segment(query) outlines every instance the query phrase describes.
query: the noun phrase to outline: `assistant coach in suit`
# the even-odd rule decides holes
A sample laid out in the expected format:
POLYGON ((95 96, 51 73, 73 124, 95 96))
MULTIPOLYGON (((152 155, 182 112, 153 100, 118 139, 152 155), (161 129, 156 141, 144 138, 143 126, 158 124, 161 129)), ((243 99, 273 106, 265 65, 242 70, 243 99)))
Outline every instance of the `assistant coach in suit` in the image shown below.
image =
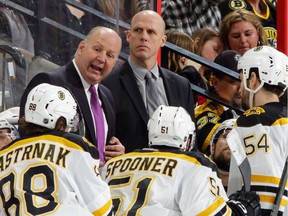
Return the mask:
POLYGON ((147 124, 149 119, 149 115, 147 110, 146 85, 145 77, 147 73, 152 73, 156 78, 159 100, 159 105, 181 106, 188 111, 194 120, 194 107, 193 96, 190 85, 188 80, 176 74, 159 67, 157 64, 157 54, 160 47, 164 46, 166 41, 165 28, 165 23, 160 15, 153 11, 146 10, 138 13, 132 18, 131 27, 126 33, 126 38, 129 44, 130 51, 130 55, 128 60, 116 70, 112 71, 101 83, 108 87, 111 91, 115 99, 116 115, 116 135, 124 146, 126 152, 130 152, 136 149, 148 147, 148 139, 147 124))
POLYGON ((108 74, 109 74, 115 65, 121 49, 121 39, 116 32, 109 28, 103 27, 95 27, 88 33, 87 38, 80 42, 74 58, 70 63, 52 71, 37 74, 29 83, 22 97, 20 105, 20 116, 24 116, 24 109, 28 94, 33 87, 41 83, 48 83, 64 87, 70 90, 75 97, 82 112, 85 124, 85 137, 96 146, 97 144, 97 139, 95 131, 95 125, 92 112, 90 108, 90 99, 91 95, 89 91, 90 86, 93 85, 96 89, 102 108, 104 115, 106 141, 105 152, 105 158, 106 160, 124 153, 124 147, 116 137, 114 137, 115 129, 115 119, 114 102, 113 97, 109 89, 98 83, 108 74))

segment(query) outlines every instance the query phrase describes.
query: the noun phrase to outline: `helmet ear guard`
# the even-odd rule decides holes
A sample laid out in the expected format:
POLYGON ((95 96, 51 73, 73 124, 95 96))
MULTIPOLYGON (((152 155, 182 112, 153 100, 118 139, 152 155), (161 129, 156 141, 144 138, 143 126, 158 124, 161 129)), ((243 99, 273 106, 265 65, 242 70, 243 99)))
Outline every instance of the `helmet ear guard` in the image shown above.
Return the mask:
POLYGON ((167 106, 161 105, 155 111, 151 117, 148 123, 149 147, 154 146, 163 146, 172 147, 184 150, 190 150, 194 147, 195 137, 195 126, 188 112, 184 108, 180 107, 167 106))
POLYGON ((26 122, 33 123, 37 125, 42 126, 49 129, 54 129, 57 121, 60 116, 65 117, 68 128, 74 128, 77 120, 76 113, 77 115, 77 106, 75 101, 73 97, 69 91, 65 88, 45 83, 43 83, 33 88, 30 92, 29 92, 25 106, 25 118, 26 122))

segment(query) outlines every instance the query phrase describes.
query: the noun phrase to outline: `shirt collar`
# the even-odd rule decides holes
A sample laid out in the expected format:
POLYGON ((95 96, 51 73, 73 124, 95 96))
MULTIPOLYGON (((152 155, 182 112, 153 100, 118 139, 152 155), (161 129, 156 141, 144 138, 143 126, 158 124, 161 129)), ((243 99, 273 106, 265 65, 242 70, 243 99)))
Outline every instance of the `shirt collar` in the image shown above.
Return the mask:
MULTIPOLYGON (((91 84, 88 83, 83 77, 76 63, 75 64, 75 59, 72 60, 72 61, 75 68, 79 76, 83 86, 86 92, 88 91, 91 85, 91 84)), ((95 88, 98 93, 98 86, 99 84, 98 83, 94 85, 95 88)))
MULTIPOLYGON (((147 69, 140 66, 136 64, 131 61, 130 57, 129 56, 128 61, 132 69, 135 76, 141 80, 144 80, 146 73, 149 72, 147 69)), ((155 77, 158 78, 159 76, 159 69, 157 64, 157 62, 151 70, 150 70, 155 77)))

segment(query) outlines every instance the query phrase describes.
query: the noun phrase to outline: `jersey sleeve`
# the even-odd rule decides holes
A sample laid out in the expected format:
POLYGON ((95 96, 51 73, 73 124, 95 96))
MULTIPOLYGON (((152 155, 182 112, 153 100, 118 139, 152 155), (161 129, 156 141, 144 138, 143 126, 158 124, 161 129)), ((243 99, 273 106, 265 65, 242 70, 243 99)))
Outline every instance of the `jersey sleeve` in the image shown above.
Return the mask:
POLYGON ((95 160, 90 157, 81 157, 78 162, 75 168, 75 172, 74 176, 76 184, 78 185, 79 191, 82 197, 85 204, 93 215, 108 215, 112 208, 112 202, 109 185, 103 181, 100 176, 99 167, 99 160, 95 160))
POLYGON ((183 216, 184 215, 206 215, 229 214, 231 212, 230 208, 225 204, 228 199, 223 187, 221 181, 217 176, 216 172, 212 171, 210 168, 201 166, 201 168, 194 165, 193 170, 193 175, 191 175, 191 170, 186 170, 186 173, 179 184, 180 186, 178 189, 177 195, 179 200, 179 205, 183 216), (193 192, 191 189, 191 185, 193 185, 193 192))
MULTIPOLYGON (((237 124, 229 134, 227 138, 228 143, 232 141, 243 148, 250 164, 251 170, 251 191, 256 191, 260 198, 262 213, 271 211, 273 207, 273 201, 276 196, 285 161, 287 154, 287 135, 288 123, 286 115, 284 111, 285 109, 281 109, 280 103, 271 103, 261 107, 253 107, 248 110, 237 120, 237 124), (284 114, 280 114, 283 110, 284 114), (233 139, 229 138, 233 135, 233 139)), ((229 177, 228 193, 231 194, 241 186, 240 179, 243 180, 237 169, 232 169, 232 160, 229 177)), ((286 204, 284 201, 287 197, 287 186, 279 208, 279 212, 283 212, 286 204)))

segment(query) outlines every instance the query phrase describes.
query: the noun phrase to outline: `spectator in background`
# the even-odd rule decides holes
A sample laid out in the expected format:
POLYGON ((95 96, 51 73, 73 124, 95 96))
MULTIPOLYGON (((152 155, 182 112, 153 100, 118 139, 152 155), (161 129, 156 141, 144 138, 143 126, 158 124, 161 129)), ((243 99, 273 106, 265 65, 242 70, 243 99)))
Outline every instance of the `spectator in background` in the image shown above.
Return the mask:
MULTIPOLYGON (((168 41, 187 50, 211 61, 212 61, 222 52, 223 48, 221 41, 220 41, 218 33, 214 31, 207 28, 203 28, 198 30, 190 37, 185 33, 177 30, 171 29, 166 31, 167 35, 167 41, 168 41)), ((207 73, 207 69, 202 65, 182 56, 179 54, 164 49, 162 53, 162 63, 166 64, 168 69, 177 73, 182 76, 186 78, 192 83, 204 89, 208 89, 208 81, 209 77, 207 73)), ((203 104, 206 100, 203 96, 194 94, 195 105, 203 104)))
MULTIPOLYGON (((163 66, 172 71, 186 78, 192 83, 205 89, 206 89, 206 84, 205 82, 198 71, 195 67, 196 66, 197 68, 199 64, 175 52, 171 51, 168 49, 162 49, 161 56, 162 60, 161 61, 162 66, 163 66)), ((176 30, 171 29, 166 31, 167 39, 167 41, 184 49, 193 53, 194 53, 194 43, 190 36, 187 34, 183 32, 176 30)), ((194 96, 195 106, 200 96, 194 93, 194 96)))
MULTIPOLYGON (((193 35, 192 38, 185 33, 180 31, 171 29, 166 31, 167 39, 170 42, 191 52, 196 54, 209 60, 214 61, 215 57, 221 53, 223 49, 217 32, 211 30, 207 28, 197 30, 193 35)), ((204 89, 208 89, 207 82, 208 76, 205 76, 206 69, 199 64, 189 59, 169 50, 163 50, 162 55, 163 59, 162 63, 166 63, 169 70, 173 71, 186 78, 192 83, 204 89)), ((194 100, 196 105, 200 105, 206 101, 206 99, 200 95, 194 94, 194 100)))
MULTIPOLYGON (((225 120, 238 117, 237 113, 233 109, 226 107, 219 103, 213 100, 208 100, 201 105, 196 107, 195 110, 196 126, 198 130, 198 147, 200 151, 210 156, 210 147, 209 145, 212 135, 218 126, 217 123, 221 123, 225 120)), ((216 94, 214 95, 228 103, 233 107, 237 108, 241 107, 240 81, 227 75, 220 71, 211 71, 211 86, 209 86, 209 91, 216 94)), ((238 73, 237 66, 238 60, 240 56, 236 51, 230 50, 226 50, 216 57, 214 62, 238 73)))
POLYGON ((218 30, 221 20, 221 15, 219 10, 217 6, 222 0, 201 0, 203 1, 195 0, 162 0, 162 9, 161 13, 164 20, 166 24, 166 28, 167 30, 171 29, 175 29, 186 33, 191 36, 196 30, 207 27, 216 30, 218 30))
POLYGON ((214 60, 223 50, 223 46, 219 36, 219 33, 214 30, 207 28, 203 28, 194 32, 191 36, 194 42, 194 52, 200 56, 201 56, 211 61, 215 61, 214 60))
POLYGON ((111 90, 115 100, 116 114, 116 135, 125 147, 126 152, 130 152, 136 149, 147 147, 148 140, 147 123, 153 111, 160 105, 181 106, 187 110, 194 119, 194 109, 193 94, 188 80, 178 75, 158 66, 157 61, 157 56, 159 48, 164 46, 166 41, 165 28, 165 23, 161 16, 154 11, 149 10, 145 10, 136 14, 132 20, 130 30, 126 31, 126 36, 130 49, 130 55, 127 61, 119 67, 101 82, 111 90), (154 107, 150 106, 150 100, 155 99, 154 107), (154 86, 154 94, 147 91, 154 86), (149 80, 147 76, 151 76, 152 84, 149 80))
POLYGON ((224 49, 229 49, 237 51, 241 56, 250 49, 259 45, 266 45, 268 44, 266 35, 263 27, 258 17, 253 13, 244 9, 236 10, 228 14, 222 21, 220 27, 220 38, 224 46, 224 49))
MULTIPOLYGON (((223 19, 220 28, 220 38, 223 44, 225 49, 230 49, 234 50, 238 52, 242 55, 248 50, 257 46, 262 45, 267 45, 268 43, 265 31, 260 21, 256 15, 249 11, 243 9, 241 10, 237 10, 230 13, 223 19)), ((287 104, 287 98, 288 90, 286 90, 284 94, 280 99, 281 103, 287 104)))
POLYGON ((149 148, 135 151, 113 159, 106 164, 103 170, 103 178, 110 186, 112 195, 115 199, 113 200, 115 215, 180 215, 184 216, 199 215, 260 215, 259 197, 254 192, 241 192, 235 195, 235 200, 228 200, 220 179, 217 177, 215 164, 210 161, 205 155, 197 151, 189 151, 193 148, 193 144, 195 126, 188 112, 181 107, 159 106, 150 119, 148 124, 149 138, 149 148))
MULTIPOLYGON (((214 61, 217 56, 223 51, 223 46, 221 41, 220 40, 219 33, 215 31, 208 28, 203 28, 198 30, 193 33, 192 38, 194 42, 194 53, 198 55, 211 61, 214 61)), ((208 84, 210 77, 210 75, 209 70, 200 64, 196 63, 194 64, 193 64, 199 73, 202 80, 199 79, 199 83, 201 83, 201 86, 205 86, 203 84, 204 82, 207 90, 208 88, 208 84)), ((207 99, 199 95, 198 97, 197 104, 199 105, 203 104, 206 100, 207 99)))
POLYGON ((224 187, 225 191, 227 191, 229 176, 229 170, 230 166, 231 154, 232 154, 227 142, 226 138, 229 133, 232 129, 236 121, 236 119, 228 119, 219 124, 217 124, 216 129, 214 131, 210 140, 210 156, 217 166, 217 176, 221 179, 223 187, 224 187))
MULTIPOLYGON (((186 58, 180 54, 169 50, 165 50, 165 52, 162 52, 161 58, 163 56, 161 63, 166 64, 167 64, 167 69, 181 75, 182 70, 187 66, 190 66, 188 57, 186 58)), ((194 43, 190 36, 187 34, 183 32, 176 30, 170 29, 172 30, 167 30, 165 33, 167 37, 167 41, 188 51, 193 53, 194 51, 194 43)))
POLYGON ((119 16, 119 19, 127 23, 130 23, 133 16, 137 13, 143 10, 152 9, 150 5, 150 0, 133 0, 135 1, 127 0, 120 0, 122 1, 114 0, 97 0, 97 10, 102 11, 107 15, 113 18, 117 19, 117 16, 119 16))
POLYGON ((34 41, 30 30, 25 19, 24 15, 19 12, 20 11, 10 9, 9 7, 3 6, 3 4, 1 4, 0 11, 0 40, 1 44, 5 43, 12 44, 12 46, 23 49, 33 54, 34 54, 34 41))
MULTIPOLYGON (((64 1, 54 0, 44 1, 38 4, 38 1, 11 0, 35 12, 35 14, 40 14, 67 27, 83 35, 87 35, 92 28, 98 26, 103 26, 118 30, 118 28, 115 23, 109 21, 112 19, 107 19, 107 16, 129 23, 134 14, 140 10, 150 7, 150 1, 146 0, 129 1, 125 0, 121 1, 113 0, 74 0, 77 2, 89 7, 96 12, 100 12, 100 16, 98 16, 80 9, 64 1), (117 8, 117 2, 119 2, 119 8, 117 8)), ((24 14, 31 32, 32 32, 34 40, 35 55, 40 56, 58 65, 64 65, 71 61, 76 51, 77 46, 81 40, 80 36, 75 36, 63 30, 61 26, 58 28, 44 22, 38 23, 35 18, 24 14)), ((125 29, 120 26, 119 31, 120 36, 125 29)))
POLYGON ((264 28, 264 30, 266 34, 268 42, 269 45, 276 48, 277 44, 277 26, 276 17, 277 19, 276 9, 275 5, 274 5, 267 0, 225 0, 218 5, 218 6, 221 13, 222 19, 228 14, 233 11, 240 9, 245 9, 254 13, 260 20, 264 28))
POLYGON ((54 85, 66 87, 75 97, 79 106, 79 115, 84 122, 79 132, 100 149, 100 148, 105 146, 105 150, 100 151, 99 153, 102 163, 105 155, 105 160, 124 153, 124 148, 117 138, 114 137, 115 129, 115 119, 114 100, 110 91, 103 85, 99 83, 106 75, 110 73, 116 62, 121 49, 121 39, 117 33, 110 28, 102 27, 95 27, 90 31, 85 39, 79 43, 74 59, 67 64, 52 71, 37 74, 29 83, 21 99, 20 110, 20 117, 24 116, 24 109, 28 94, 32 88, 41 83, 49 83, 54 85), (90 103, 91 101, 91 96, 90 87, 95 88, 101 105, 101 110, 104 120, 104 125, 101 124, 104 129, 104 146, 98 146, 98 137, 96 133, 97 126, 90 103))
MULTIPOLYGON (((62 30, 62 28, 57 28, 45 23, 38 24, 33 17, 24 15, 34 39, 35 56, 40 56, 58 65, 62 65, 66 64, 73 59, 77 46, 82 39, 62 30)), ((38 4, 37 1, 33 1, 11 0, 29 9, 63 25, 86 36, 92 27, 107 25, 102 19, 94 15, 85 12, 68 4, 64 1, 52 0, 42 2, 42 4, 38 4)), ((97 1, 91 0, 76 0, 76 2, 82 3, 92 8, 97 8, 97 1)))
POLYGON ((0 184, 1 208, 5 215, 98 215, 108 215, 112 208, 112 202, 109 187, 106 183, 101 180, 99 173, 99 160, 97 160, 98 155, 95 147, 85 139, 75 134, 66 132, 72 130, 78 123, 76 116, 77 112, 77 105, 72 95, 65 88, 42 83, 34 88, 29 92, 25 107, 25 117, 21 118, 19 122, 27 137, 16 140, 0 151, 1 159, 3 165, 0 166, 0 184))
MULTIPOLYGON (((120 0, 122 1, 116 0, 97 0, 96 3, 97 1, 96 9, 102 12, 110 17, 115 19, 116 20, 124 21, 125 23, 130 24, 131 22, 132 17, 137 13, 143 10, 147 10, 151 9, 153 10, 150 5, 150 0, 120 0)), ((125 32, 127 29, 126 27, 122 27, 121 25, 117 26, 111 23, 106 23, 109 24, 108 26, 116 31, 116 28, 118 33, 122 39, 122 52, 123 52, 128 55, 129 53, 129 45, 127 41, 126 42, 126 37, 125 32)), ((104 22, 108 22, 105 19, 101 21, 104 22)))
MULTIPOLYGON (((269 46, 259 46, 248 51, 239 59, 238 68, 240 70, 242 101, 243 106, 249 107, 239 118, 227 138, 228 143, 233 143, 244 149, 251 167, 251 189, 257 192, 260 197, 262 215, 270 215, 271 211, 274 207, 274 200, 279 189, 279 184, 285 162, 288 156, 288 138, 287 134, 288 128, 287 105, 280 102, 279 98, 284 92, 288 85, 288 59, 286 55, 269 46)), ((232 156, 231 167, 229 176, 233 176, 229 181, 228 191, 232 193, 237 189, 242 187, 242 183, 238 184, 237 179, 242 179, 241 175, 234 175, 237 170, 232 168, 234 161, 232 156)), ((287 180, 283 180, 285 191, 280 202, 278 215, 287 215, 288 208, 287 202, 287 180), (283 213, 286 208, 286 213, 283 213)))

